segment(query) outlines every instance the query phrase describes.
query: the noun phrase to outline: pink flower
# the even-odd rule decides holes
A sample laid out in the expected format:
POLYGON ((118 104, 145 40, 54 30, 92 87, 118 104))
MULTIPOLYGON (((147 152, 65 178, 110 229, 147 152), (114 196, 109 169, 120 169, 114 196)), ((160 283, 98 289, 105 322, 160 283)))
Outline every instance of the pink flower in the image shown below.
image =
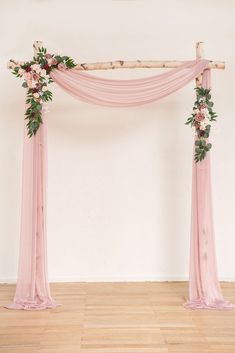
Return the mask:
POLYGON ((31 74, 29 72, 25 72, 24 74, 24 78, 28 81, 29 80, 31 80, 31 74))
POLYGON ((32 95, 36 98, 39 98, 41 96, 37 93, 35 93, 32 95))
POLYGON ((53 59, 51 58, 47 60, 48 65, 51 66, 53 61, 53 59))
POLYGON ((40 75, 41 77, 45 77, 47 74, 46 70, 44 69, 42 69, 40 75))
POLYGON ((52 57, 52 55, 48 53, 45 55, 46 60, 47 59, 51 59, 52 57))
POLYGON ((200 109, 204 109, 208 107, 207 106, 206 104, 202 104, 200 107, 200 109))
POLYGON ((35 73, 34 72, 32 76, 33 80, 38 81, 40 77, 39 74, 35 73))
POLYGON ((37 82, 33 80, 29 80, 27 81, 27 85, 30 89, 31 88, 35 89, 37 86, 37 82))
POLYGON ((63 63, 59 63, 57 68, 62 71, 67 69, 66 65, 63 63))
POLYGON ((57 64, 57 60, 54 58, 49 58, 51 59, 47 59, 49 60, 47 61, 49 66, 56 65, 57 64))
POLYGON ((198 121, 202 121, 204 118, 204 116, 203 115, 199 113, 200 114, 197 114, 195 118, 197 122, 198 121))
POLYGON ((37 82, 36 81, 32 81, 31 84, 31 88, 36 88, 37 84, 37 82))
POLYGON ((52 65, 56 65, 57 64, 57 60, 54 58, 52 58, 52 62, 53 60, 52 65))
POLYGON ((21 68, 20 68, 18 72, 18 73, 21 77, 25 72, 25 70, 21 68))
POLYGON ((39 64, 34 64, 30 67, 35 71, 41 70, 41 68, 39 64))

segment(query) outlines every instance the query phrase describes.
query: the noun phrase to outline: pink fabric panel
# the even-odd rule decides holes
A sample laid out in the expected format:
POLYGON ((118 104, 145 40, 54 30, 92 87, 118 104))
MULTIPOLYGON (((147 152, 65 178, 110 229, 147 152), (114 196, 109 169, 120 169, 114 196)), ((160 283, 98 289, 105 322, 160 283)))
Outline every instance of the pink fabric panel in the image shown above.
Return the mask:
POLYGON ((47 276, 46 217, 46 175, 47 157, 46 132, 47 127, 45 117, 42 118, 44 122, 40 127, 36 135, 31 138, 27 137, 27 130, 25 126, 24 133, 23 172, 22 199, 21 222, 20 252, 19 257, 18 275, 17 284, 14 300, 7 308, 14 309, 36 310, 55 307, 57 305, 51 296, 47 276))
MULTIPOLYGON (((185 307, 193 309, 231 309, 235 307, 234 305, 224 300, 221 290, 218 278, 217 270, 213 223, 212 191, 211 186, 210 152, 203 161, 198 163, 193 162, 192 193, 192 211, 191 234, 190 259, 189 299, 185 307)), ((204 88, 210 88, 210 69, 204 71, 202 84, 204 88)))
POLYGON ((140 79, 130 80, 113 80, 101 78, 94 75, 89 74, 74 69, 62 71, 56 70, 51 75, 52 79, 62 88, 68 93, 83 101, 105 106, 124 107, 136 106, 154 102, 178 90, 183 87, 198 76, 208 65, 208 60, 200 60, 198 61, 189 61, 176 68, 162 74, 140 79))

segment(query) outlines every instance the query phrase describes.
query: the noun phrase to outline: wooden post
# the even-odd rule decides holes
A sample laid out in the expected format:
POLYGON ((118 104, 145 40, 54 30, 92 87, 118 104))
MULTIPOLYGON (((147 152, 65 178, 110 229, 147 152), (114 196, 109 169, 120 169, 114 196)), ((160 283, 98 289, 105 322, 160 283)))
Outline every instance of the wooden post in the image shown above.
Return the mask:
MULTIPOLYGON (((202 42, 197 42, 196 45, 196 59, 203 59, 204 57, 204 43, 202 42)), ((200 75, 196 77, 196 87, 201 87, 202 85, 202 72, 200 75)))

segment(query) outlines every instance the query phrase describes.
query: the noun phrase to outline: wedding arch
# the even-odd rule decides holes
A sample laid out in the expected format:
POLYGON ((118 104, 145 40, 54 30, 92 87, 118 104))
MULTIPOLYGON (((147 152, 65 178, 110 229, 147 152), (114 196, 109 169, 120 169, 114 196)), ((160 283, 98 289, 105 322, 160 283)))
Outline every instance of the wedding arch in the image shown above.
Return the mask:
POLYGON ((212 122, 216 119, 210 92, 210 81, 211 69, 225 69, 225 62, 204 60, 203 42, 196 43, 196 60, 186 61, 122 61, 82 64, 76 64, 72 58, 48 53, 40 41, 34 43, 34 56, 32 60, 23 62, 10 60, 8 66, 16 77, 23 78, 23 87, 27 89, 24 138, 22 201, 20 249, 16 290, 13 302, 6 308, 15 309, 36 310, 56 307, 58 303, 52 298, 47 276, 46 223, 46 165, 47 149, 45 136, 47 127, 44 112, 44 103, 52 100, 52 92, 48 89, 48 85, 53 82, 57 83, 62 89, 83 101, 100 105, 108 106, 127 107, 145 104, 156 101, 176 91, 195 79, 196 83, 196 99, 192 113, 185 123, 195 129, 195 151, 193 163, 192 184, 192 209, 190 255, 189 300, 183 305, 187 308, 198 309, 230 309, 235 307, 223 298, 218 278, 215 251, 211 192, 210 157, 209 152, 212 146, 208 139, 212 122), (171 69, 164 73, 139 79, 123 80, 104 79, 86 72, 92 70, 120 69, 121 68, 166 68, 171 69))

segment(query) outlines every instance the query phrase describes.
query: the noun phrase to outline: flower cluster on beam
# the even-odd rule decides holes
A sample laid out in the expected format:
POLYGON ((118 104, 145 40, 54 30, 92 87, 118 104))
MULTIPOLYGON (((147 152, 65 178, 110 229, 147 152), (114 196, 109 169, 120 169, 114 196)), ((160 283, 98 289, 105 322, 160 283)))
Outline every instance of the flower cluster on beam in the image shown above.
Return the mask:
POLYGON ((196 90, 197 98, 194 104, 193 112, 186 122, 187 125, 191 125, 195 130, 195 151, 194 158, 196 162, 202 161, 205 157, 207 153, 211 148, 212 144, 206 141, 209 137, 211 128, 211 122, 216 121, 217 116, 213 109, 213 103, 211 99, 210 89, 206 89, 202 87, 197 87, 196 90))
POLYGON ((52 92, 48 89, 48 85, 53 82, 50 76, 51 71, 56 70, 54 69, 62 70, 74 68, 76 65, 73 60, 68 56, 63 56, 47 53, 47 49, 43 47, 38 49, 38 53, 34 56, 32 61, 22 63, 22 64, 11 61, 11 65, 12 73, 17 77, 22 77, 24 80, 22 86, 27 89, 26 104, 26 110, 25 114, 27 121, 28 136, 31 137, 35 135, 41 123, 43 123, 42 118, 42 106, 43 102, 47 102, 52 100, 52 92))

